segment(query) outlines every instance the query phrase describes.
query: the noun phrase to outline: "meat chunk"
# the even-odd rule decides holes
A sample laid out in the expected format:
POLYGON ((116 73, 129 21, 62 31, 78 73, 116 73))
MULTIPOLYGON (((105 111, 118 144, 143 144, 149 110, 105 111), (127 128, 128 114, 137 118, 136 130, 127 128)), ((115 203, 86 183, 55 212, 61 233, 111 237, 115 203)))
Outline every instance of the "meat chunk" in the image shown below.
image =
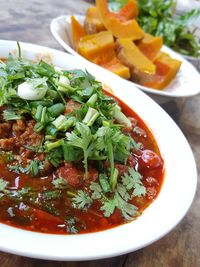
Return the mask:
POLYGON ((130 154, 130 156, 128 158, 127 163, 129 167, 134 168, 136 167, 137 163, 137 161, 135 157, 133 156, 135 155, 130 154))
POLYGON ((65 165, 59 168, 58 171, 58 175, 64 179, 67 183, 68 184, 73 187, 79 187, 83 182, 83 177, 84 173, 72 164, 70 163, 65 163, 65 165))
POLYGON ((11 137, 13 138, 10 138, 0 139, 0 146, 3 150, 8 151, 10 151, 14 149, 15 145, 15 138, 11 137))
POLYGON ((88 180, 89 182, 94 181, 96 181, 98 178, 98 172, 95 168, 91 167, 89 167, 89 173, 88 180))
POLYGON ((26 129, 21 135, 19 139, 19 141, 21 145, 36 146, 40 144, 43 140, 43 135, 34 131, 35 121, 32 120, 28 122, 26 129))
POLYGON ((12 126, 12 122, 7 122, 3 123, 0 123, 0 138, 6 138, 10 135, 10 131, 12 126))
POLYGON ((145 179, 148 184, 149 185, 151 186, 154 185, 152 186, 157 185, 155 186, 159 185, 159 183, 157 179, 153 177, 150 176, 145 179))
POLYGON ((98 171, 94 168, 90 166, 88 172, 88 178, 84 177, 85 174, 83 169, 80 169, 71 163, 65 163, 65 165, 59 168, 58 172, 57 172, 59 177, 60 175, 67 183, 68 184, 73 187, 78 187, 84 184, 84 183, 87 184, 91 182, 92 181, 96 181, 98 178, 98 171))
POLYGON ((119 176, 123 176, 124 174, 128 172, 129 167, 125 165, 117 163, 116 162, 115 167, 118 171, 119 172, 119 176))
POLYGON ((129 118, 129 119, 131 123, 131 126, 130 127, 126 127, 122 129, 124 134, 127 134, 132 133, 132 132, 134 128, 135 126, 136 128, 137 123, 137 119, 136 119, 132 117, 129 118))
POLYGON ((12 129, 15 136, 17 135, 21 135, 25 130, 26 129, 26 125, 25 121, 21 120, 18 120, 13 124, 12 129))
POLYGON ((66 103, 65 108, 64 114, 67 115, 73 112, 74 111, 75 111, 79 109, 80 109, 81 105, 80 103, 76 102, 75 101, 71 99, 72 100, 70 100, 66 103))
POLYGON ((152 187, 148 187, 147 190, 147 198, 150 200, 156 199, 155 198, 157 194, 157 191, 155 187, 153 185, 152 187))

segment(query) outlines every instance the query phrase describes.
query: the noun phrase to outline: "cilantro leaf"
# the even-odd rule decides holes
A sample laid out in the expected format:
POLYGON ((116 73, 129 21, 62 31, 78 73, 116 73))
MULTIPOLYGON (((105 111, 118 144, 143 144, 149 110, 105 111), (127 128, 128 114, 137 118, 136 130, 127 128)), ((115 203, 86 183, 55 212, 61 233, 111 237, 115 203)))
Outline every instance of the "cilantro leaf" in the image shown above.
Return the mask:
POLYGON ((90 204, 91 206, 92 200, 88 194, 87 192, 86 194, 86 192, 82 190, 78 190, 77 195, 73 198, 72 199, 72 203, 74 208, 85 210, 85 209, 89 208, 90 204))
POLYGON ((92 182, 90 185, 90 189, 92 192, 91 198, 94 200, 99 199, 103 198, 102 197, 102 189, 100 185, 98 184, 100 183, 92 182))
POLYGON ((8 165, 8 168, 9 170, 14 172, 18 174, 22 173, 31 174, 34 176, 37 176, 39 173, 39 171, 44 169, 44 163, 39 161, 40 160, 30 160, 30 162, 24 167, 20 164, 12 165, 8 165))
POLYGON ((8 121, 11 120, 18 120, 22 118, 23 117, 19 115, 12 109, 7 109, 3 111, 3 116, 4 120, 8 121))
POLYGON ((62 189, 67 187, 67 182, 61 177, 58 178, 52 181, 52 184, 56 187, 54 188, 62 189))
POLYGON ((142 181, 142 177, 140 173, 136 171, 132 168, 129 168, 129 174, 126 173, 122 178, 122 183, 126 188, 128 190, 133 190, 132 193, 132 197, 141 197, 142 195, 145 196, 146 192, 146 188, 143 186, 142 181))
POLYGON ((85 175, 87 178, 88 174, 88 159, 90 152, 90 146, 89 148, 90 142, 91 142, 93 137, 90 129, 88 126, 82 123, 78 122, 75 126, 75 130, 71 133, 66 133, 68 144, 75 147, 81 148, 83 152, 83 160, 85 171, 85 175))
POLYGON ((0 192, 7 192, 6 187, 8 186, 9 182, 4 180, 1 178, 0 179, 0 192))
POLYGON ((116 197, 117 207, 121 210, 123 217, 127 220, 133 220, 133 216, 134 216, 138 208, 134 205, 127 202, 120 196, 118 192, 116 192, 115 199, 116 197))
POLYGON ((78 228, 75 226, 76 222, 75 218, 71 217, 69 218, 65 221, 65 222, 67 226, 66 225, 67 231, 68 233, 77 234, 78 232, 78 228))
POLYGON ((126 220, 133 220, 134 216, 135 215, 138 208, 134 205, 129 203, 123 199, 117 191, 116 190, 114 197, 110 199, 106 197, 100 209, 101 210, 104 212, 104 216, 106 217, 110 217, 114 212, 116 208, 120 209, 121 212, 123 216, 126 220))
POLYGON ((100 209, 100 210, 104 212, 104 216, 106 217, 110 217, 114 212, 115 208, 116 208, 118 203, 117 204, 117 200, 115 196, 114 198, 110 199, 108 199, 108 198, 104 200, 103 204, 100 209))
POLYGON ((128 192, 127 191, 126 187, 119 183, 117 186, 117 190, 119 195, 126 201, 129 201, 131 198, 128 192))

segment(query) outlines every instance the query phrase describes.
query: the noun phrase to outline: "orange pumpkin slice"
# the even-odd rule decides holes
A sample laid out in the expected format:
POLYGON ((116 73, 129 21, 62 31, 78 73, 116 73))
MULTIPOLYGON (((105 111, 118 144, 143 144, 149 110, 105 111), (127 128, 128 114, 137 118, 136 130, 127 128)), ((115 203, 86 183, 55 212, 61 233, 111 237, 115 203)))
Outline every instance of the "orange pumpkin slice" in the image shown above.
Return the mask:
POLYGON ((129 0, 127 4, 123 7, 116 13, 113 12, 112 15, 113 15, 118 19, 121 21, 126 21, 130 19, 136 18, 137 17, 139 13, 139 9, 138 6, 137 1, 133 0, 129 0))
POLYGON ((144 83, 144 85, 155 89, 159 89, 160 90, 165 88, 175 77, 181 66, 181 61, 171 58, 169 55, 161 51, 159 55, 154 62, 156 66, 156 73, 152 78, 150 82, 144 83))
POLYGON ((138 41, 137 45, 140 50, 141 50, 144 55, 152 61, 154 61, 158 55, 159 52, 162 47, 163 43, 163 41, 162 37, 155 37, 149 34, 145 33, 144 38, 142 40, 138 41))
POLYGON ((117 42, 118 57, 121 62, 132 69, 132 76, 133 80, 140 83, 140 82, 145 80, 146 82, 154 73, 155 75, 156 67, 140 50, 131 39, 118 39, 117 42))
POLYGON ((104 54, 105 53, 109 53, 109 52, 114 50, 115 45, 114 43, 114 39, 112 35, 109 31, 103 31, 98 33, 85 36, 82 38, 80 40, 78 47, 78 53, 84 57, 89 60, 92 60, 100 55, 104 54))
POLYGON ((94 63, 101 66, 123 78, 128 79, 129 79, 131 75, 130 76, 130 71, 129 67, 126 66, 120 62, 116 55, 116 54, 114 50, 112 52, 103 54, 102 56, 97 57, 93 60, 91 61, 94 63))
POLYGON ((72 16, 71 19, 71 27, 72 33, 73 45, 76 51, 77 51, 79 42, 82 37, 85 36, 86 36, 86 32, 82 25, 78 22, 74 16, 72 16))
POLYGON ((84 22, 84 27, 87 34, 91 34, 98 33, 98 32, 106 30, 104 25, 100 19, 98 12, 96 7, 95 7, 92 6, 87 9, 86 16, 84 22))
POLYGON ((96 0, 96 6, 98 10, 100 18, 107 30, 111 31, 114 36, 120 38, 131 38, 132 40, 136 40, 140 39, 144 36, 144 32, 143 31, 139 26, 136 20, 134 19, 123 21, 122 21, 110 11, 108 7, 107 0, 96 0))

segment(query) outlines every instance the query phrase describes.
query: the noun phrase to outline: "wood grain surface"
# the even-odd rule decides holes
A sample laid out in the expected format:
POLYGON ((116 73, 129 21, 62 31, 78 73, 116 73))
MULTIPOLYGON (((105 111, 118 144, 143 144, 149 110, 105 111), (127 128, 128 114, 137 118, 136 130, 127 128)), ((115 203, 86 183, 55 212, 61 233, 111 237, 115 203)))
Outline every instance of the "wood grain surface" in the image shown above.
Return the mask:
MULTIPOLYGON (((32 259, 0 252, 0 267, 78 267, 76 266, 85 267, 200 267, 200 183, 193 203, 188 213, 179 225, 167 235, 160 240, 145 248, 135 252, 122 256, 103 260, 84 262, 57 262, 32 259)), ((73 14, 78 13, 83 14, 89 5, 86 1, 76 0, 11 0, 0 0, 0 39, 8 39, 29 42, 47 46, 63 50, 52 37, 49 27, 51 19, 57 16, 65 14, 73 14)), ((197 163, 198 173, 200 175, 200 133, 195 135, 191 132, 191 128, 182 122, 181 127, 187 138, 192 148, 197 163)), ((165 107, 174 117, 178 121, 182 114, 178 114, 175 107, 170 105, 165 107)), ((198 103, 196 109, 200 110, 198 103)), ((187 179, 189 184, 190 177, 187 179)))

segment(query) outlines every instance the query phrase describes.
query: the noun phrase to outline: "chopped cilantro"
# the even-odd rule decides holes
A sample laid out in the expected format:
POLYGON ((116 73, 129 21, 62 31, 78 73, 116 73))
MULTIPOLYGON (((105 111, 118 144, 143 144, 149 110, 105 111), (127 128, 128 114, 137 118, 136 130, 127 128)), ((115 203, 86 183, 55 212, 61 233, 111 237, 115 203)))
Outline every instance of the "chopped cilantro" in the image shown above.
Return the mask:
POLYGON ((67 233, 77 234, 78 233, 78 229, 75 224, 76 224, 76 221, 74 217, 69 217, 71 218, 68 218, 65 222, 67 226, 66 225, 67 233))
POLYGON ((39 173, 39 171, 44 169, 44 163, 38 160, 32 160, 24 167, 20 164, 12 165, 8 165, 8 168, 9 170, 19 174, 19 173, 23 173, 30 174, 33 176, 37 176, 39 173))
POLYGON ((91 198, 94 200, 99 199, 101 199, 102 195, 102 189, 100 185, 98 184, 100 183, 92 182, 90 185, 90 189, 92 192, 91 198))
POLYGON ((122 182, 124 186, 125 186, 127 190, 133 190, 132 192, 132 196, 137 197, 145 196, 146 192, 146 188, 143 186, 142 181, 142 177, 140 173, 136 171, 132 168, 129 168, 129 174, 125 174, 122 178, 122 182))
POLYGON ((0 192, 7 192, 6 187, 8 186, 9 182, 4 180, 1 178, 0 179, 0 192))
POLYGON ((68 133, 66 134, 68 142, 68 144, 82 149, 83 151, 83 161, 85 169, 85 175, 87 178, 88 174, 88 158, 90 151, 90 142, 91 142, 93 137, 90 129, 88 126, 82 123, 76 123, 75 128, 76 131, 71 132, 73 133, 68 133))
POLYGON ((11 120, 17 120, 22 119, 22 116, 15 113, 16 112, 12 109, 7 109, 3 111, 3 116, 4 120, 8 121, 11 120))
POLYGON ((75 207, 75 208, 84 210, 88 208, 91 204, 92 203, 92 199, 90 197, 86 192, 82 190, 78 190, 77 195, 73 198, 72 199, 73 207, 75 207))
POLYGON ((59 189, 63 189, 67 187, 67 182, 61 177, 58 178, 52 181, 53 185, 55 186, 55 188, 59 189))

